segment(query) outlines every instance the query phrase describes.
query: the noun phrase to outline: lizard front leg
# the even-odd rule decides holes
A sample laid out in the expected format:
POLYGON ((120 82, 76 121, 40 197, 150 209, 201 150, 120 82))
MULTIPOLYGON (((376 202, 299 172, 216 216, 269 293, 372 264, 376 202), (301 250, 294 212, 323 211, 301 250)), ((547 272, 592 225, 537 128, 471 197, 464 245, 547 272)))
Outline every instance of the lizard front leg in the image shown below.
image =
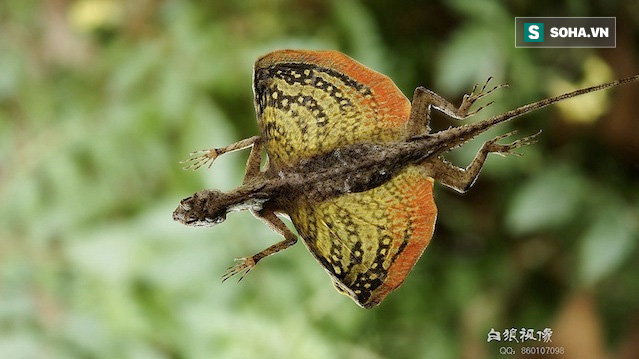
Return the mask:
POLYGON ((430 123, 430 109, 434 108, 452 118, 461 120, 471 116, 493 103, 492 101, 485 105, 471 112, 468 111, 474 102, 488 95, 498 89, 509 85, 506 83, 500 84, 487 91, 486 90, 488 84, 493 78, 489 77, 482 87, 476 92, 478 86, 475 84, 470 94, 465 94, 459 107, 457 107, 434 92, 423 87, 417 87, 414 92, 409 121, 409 132, 412 136, 421 135, 430 132, 429 121, 430 123))
POLYGON ((245 173, 243 183, 247 183, 251 179, 258 175, 261 171, 260 166, 261 168, 262 153, 263 143, 262 139, 258 137, 253 143, 246 165, 245 173))
POLYGON ((236 259, 239 263, 229 268, 227 271, 222 277, 223 282, 235 275, 239 274, 240 276, 238 282, 242 280, 247 273, 254 268, 259 261, 271 255, 288 248, 297 242, 297 236, 291 232, 289 228, 279 219, 273 211, 262 211, 258 212, 252 212, 255 216, 259 218, 273 230, 285 238, 281 241, 250 257, 236 259))
POLYGON ((428 170, 432 177, 444 185, 461 193, 465 193, 475 182, 480 172, 489 153, 495 153, 504 156, 513 154, 516 155, 522 155, 512 151, 523 146, 535 143, 541 131, 508 144, 498 144, 497 141, 517 133, 513 130, 512 132, 502 135, 484 143, 474 159, 465 169, 457 167, 439 156, 427 160, 423 164, 428 170))
POLYGON ((261 139, 260 136, 252 136, 254 137, 247 138, 222 148, 215 148, 196 151, 191 153, 189 158, 180 162, 186 165, 182 168, 186 170, 191 169, 196 170, 206 165, 210 168, 216 158, 221 155, 231 152, 247 148, 253 145, 261 139))

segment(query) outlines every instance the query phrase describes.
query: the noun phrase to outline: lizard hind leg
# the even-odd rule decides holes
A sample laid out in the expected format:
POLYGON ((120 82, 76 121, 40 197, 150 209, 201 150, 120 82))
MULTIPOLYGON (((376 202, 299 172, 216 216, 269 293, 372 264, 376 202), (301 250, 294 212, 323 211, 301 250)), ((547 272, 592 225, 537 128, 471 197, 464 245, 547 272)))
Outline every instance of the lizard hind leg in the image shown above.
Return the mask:
POLYGON ((493 77, 489 77, 482 87, 478 89, 478 85, 474 85, 470 93, 463 96, 462 103, 457 107, 434 92, 423 87, 416 88, 414 93, 408 125, 409 133, 412 136, 422 135, 430 132, 429 121, 430 123, 430 109, 434 108, 452 118, 459 120, 465 119, 475 114, 493 103, 492 101, 471 112, 469 112, 471 106, 478 100, 501 88, 508 87, 507 83, 499 84, 488 90, 486 90, 493 77))
POLYGON ((423 164, 431 176, 440 183, 461 193, 467 192, 477 179, 482 168, 489 153, 495 153, 502 156, 513 155, 522 155, 513 151, 518 148, 535 143, 541 131, 508 144, 500 144, 496 142, 517 133, 513 131, 497 137, 484 143, 474 159, 466 168, 460 168, 452 164, 440 157, 429 158, 423 164))

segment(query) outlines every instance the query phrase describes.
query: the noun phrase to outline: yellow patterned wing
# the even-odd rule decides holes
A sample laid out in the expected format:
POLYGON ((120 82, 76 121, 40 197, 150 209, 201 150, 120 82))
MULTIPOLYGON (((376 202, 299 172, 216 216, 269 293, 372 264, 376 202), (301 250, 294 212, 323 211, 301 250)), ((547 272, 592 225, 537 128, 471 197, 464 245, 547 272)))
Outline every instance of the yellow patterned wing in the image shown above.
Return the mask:
POLYGON ((294 166, 300 159, 327 152, 346 145, 360 143, 380 143, 400 140, 406 137, 406 124, 410 115, 410 102, 388 77, 374 71, 338 52, 332 51, 306 51, 284 50, 271 53, 257 60, 254 70, 254 91, 258 125, 272 165, 278 168, 294 166))
POLYGON ((406 169, 385 184, 365 192, 345 194, 319 203, 301 199, 289 213, 294 224, 309 250, 331 276, 337 289, 348 295, 361 306, 368 308, 379 304, 387 294, 399 287, 415 264, 430 241, 433 233, 437 212, 432 193, 433 181, 421 167, 413 166, 406 169))

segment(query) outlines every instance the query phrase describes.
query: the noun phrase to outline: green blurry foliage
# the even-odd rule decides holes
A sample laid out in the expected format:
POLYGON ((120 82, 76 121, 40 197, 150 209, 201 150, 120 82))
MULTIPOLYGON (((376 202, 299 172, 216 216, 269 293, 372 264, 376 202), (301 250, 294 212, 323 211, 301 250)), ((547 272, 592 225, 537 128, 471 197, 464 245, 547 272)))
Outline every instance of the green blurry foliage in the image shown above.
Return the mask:
POLYGON ((522 185, 513 197, 511 206, 506 217, 508 225, 516 234, 528 233, 540 230, 565 227, 568 222, 576 218, 586 199, 583 195, 586 190, 582 178, 567 168, 554 168, 550 165, 545 167, 543 173, 529 182, 522 185))
MULTIPOLYGON (((424 85, 458 102, 463 93, 489 76, 512 84, 492 97, 497 102, 472 121, 551 95, 550 79, 561 78, 571 83, 584 76, 582 62, 599 54, 592 50, 546 50, 514 49, 512 27, 515 15, 536 15, 536 7, 489 1, 415 2, 349 1, 218 1, 214 2, 81 0, 40 2, 10 0, 0 4, 0 341, 0 358, 219 358, 283 357, 402 358, 495 357, 498 350, 485 342, 490 327, 552 327, 561 300, 584 289, 598 298, 611 350, 626 337, 629 313, 638 313, 639 293, 636 289, 639 194, 635 154, 622 153, 602 140, 594 126, 573 130, 552 109, 518 119, 447 155, 449 159, 463 166, 471 160, 483 140, 518 127, 524 133, 545 129, 541 143, 522 150, 524 157, 491 158, 471 193, 461 196, 437 186, 439 221, 432 244, 403 286, 377 309, 365 311, 334 291, 328 278, 301 243, 259 265, 240 285, 218 281, 234 257, 253 254, 280 239, 247 213, 235 214, 215 229, 186 228, 170 219, 178 200, 202 188, 230 189, 241 182, 246 152, 220 157, 211 170, 182 171, 178 162, 195 149, 224 145, 256 133, 251 90, 252 62, 263 53, 279 48, 338 49, 393 78, 408 97, 417 85, 424 85)), ((551 2, 560 15, 601 16, 599 7, 551 2)), ((637 26, 620 15, 619 24, 630 23, 635 42, 617 44, 637 55, 637 26)), ((611 2, 605 15, 630 13, 623 2, 611 2)), ((442 128, 453 123, 435 114, 435 127, 442 128)), ((615 96, 610 92, 591 96, 615 96)))

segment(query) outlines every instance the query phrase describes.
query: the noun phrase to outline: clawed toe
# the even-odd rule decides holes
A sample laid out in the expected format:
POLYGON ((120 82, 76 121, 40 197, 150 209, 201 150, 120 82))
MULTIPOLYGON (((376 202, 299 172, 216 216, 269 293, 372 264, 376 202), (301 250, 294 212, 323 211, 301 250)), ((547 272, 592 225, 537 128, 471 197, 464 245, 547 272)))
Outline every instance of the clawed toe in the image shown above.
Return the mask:
POLYGON ((489 141, 489 143, 493 144, 503 139, 514 135, 518 133, 518 130, 513 130, 505 134, 498 136, 495 138, 489 141))
POLYGON ((487 107, 493 104, 495 102, 493 101, 492 101, 488 103, 482 106, 481 106, 477 109, 466 114, 467 117, 475 115, 477 113, 487 107))

